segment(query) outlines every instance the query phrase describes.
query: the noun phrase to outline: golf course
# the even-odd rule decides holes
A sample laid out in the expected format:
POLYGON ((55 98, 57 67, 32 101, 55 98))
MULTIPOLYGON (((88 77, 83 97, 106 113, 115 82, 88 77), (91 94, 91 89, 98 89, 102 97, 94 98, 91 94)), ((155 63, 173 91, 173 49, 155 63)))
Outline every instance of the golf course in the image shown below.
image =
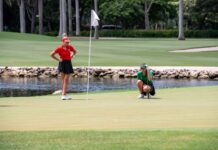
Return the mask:
MULTIPOLYGON (((11 149, 16 149, 20 150, 29 149, 57 150, 55 149, 108 150, 164 150, 168 149, 179 150, 217 150, 218 144, 218 86, 205 86, 201 87, 190 87, 163 89, 157 89, 155 96, 150 99, 137 100, 138 90, 118 90, 94 92, 89 93, 89 98, 88 100, 85 93, 70 93, 72 100, 61 100, 59 95, 50 95, 26 97, 0 97, 0 149, 4 150, 11 149)), ((92 47, 91 66, 138 66, 142 63, 146 63, 152 66, 199 66, 218 67, 218 51, 211 51, 183 53, 173 53, 169 51, 182 50, 191 48, 212 47, 218 46, 218 39, 187 39, 184 41, 179 41, 175 38, 125 38, 109 39, 104 38, 92 41, 92 47)), ((56 67, 57 63, 49 57, 50 52, 61 44, 61 39, 57 37, 53 37, 30 34, 22 34, 7 32, 0 32, 0 66, 38 66, 36 67, 45 66, 56 67)), ((73 60, 73 66, 87 66, 88 60, 88 52, 89 40, 84 38, 74 37, 70 37, 72 45, 77 49, 78 53, 73 60)))
MULTIPOLYGON (((116 39, 108 39, 92 40, 92 51, 91 66, 138 66, 142 63, 146 63, 152 66, 218 66, 218 55, 217 51, 213 51, 194 53, 173 53, 169 51, 187 49, 192 48, 207 47, 211 47, 218 46, 218 39, 187 39, 184 41, 179 41, 175 38, 120 38, 116 39)), ((6 32, 0 32, 0 43, 1 47, 0 52, 1 52, 0 59, 0 66, 55 66, 58 64, 50 58, 49 54, 61 44, 61 39, 56 37, 43 36, 30 34, 22 34, 6 32)), ((82 38, 82 39, 71 37, 71 44, 78 50, 78 54, 73 60, 74 66, 87 66, 88 60, 89 38, 86 39, 82 38)))

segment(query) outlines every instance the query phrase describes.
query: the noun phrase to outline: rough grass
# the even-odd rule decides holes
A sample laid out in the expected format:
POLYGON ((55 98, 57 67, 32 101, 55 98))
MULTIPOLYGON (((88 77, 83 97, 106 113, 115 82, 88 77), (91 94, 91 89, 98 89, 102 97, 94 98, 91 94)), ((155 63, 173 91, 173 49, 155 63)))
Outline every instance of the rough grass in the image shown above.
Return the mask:
MULTIPOLYGON (((188 39, 184 41, 179 41, 174 38, 146 38, 142 39, 134 38, 122 38, 124 39, 92 40, 92 57, 91 66, 137 66, 143 62, 144 62, 152 66, 218 66, 218 52, 210 52, 188 53, 171 53, 168 51, 183 49, 199 47, 218 46, 218 39, 188 39)), ((60 38, 27 34, 12 33, 4 32, 0 32, 0 66, 55 66, 58 64, 50 58, 49 53, 57 47, 60 43, 60 38)), ((75 66, 86 66, 88 62, 88 50, 89 40, 79 40, 72 37, 72 43, 78 51, 78 54, 73 61, 75 66)))
POLYGON ((67 150, 128 150, 190 150, 217 150, 218 142, 218 130, 214 129, 212 130, 157 130, 125 131, 54 131, 32 132, 0 132, 0 149, 5 150, 9 150, 13 149, 20 150, 58 150, 62 149, 67 150))

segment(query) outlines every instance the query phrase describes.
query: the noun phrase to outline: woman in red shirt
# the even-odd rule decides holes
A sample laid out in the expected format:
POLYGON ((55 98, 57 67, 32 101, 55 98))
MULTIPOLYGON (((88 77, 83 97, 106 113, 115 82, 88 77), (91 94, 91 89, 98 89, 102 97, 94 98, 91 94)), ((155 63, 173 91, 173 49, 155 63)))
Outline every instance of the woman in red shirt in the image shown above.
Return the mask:
POLYGON ((50 56, 55 60, 59 62, 58 69, 58 70, 61 74, 62 84, 62 95, 61 99, 64 100, 71 99, 70 97, 66 95, 67 87, 70 75, 70 74, 74 72, 73 69, 72 65, 71 60, 76 54, 76 49, 75 51, 74 47, 69 44, 70 41, 68 37, 67 38, 66 36, 62 38, 62 45, 60 46, 52 52, 51 52, 50 56), (57 53, 59 56, 59 58, 57 57, 56 56, 57 53))

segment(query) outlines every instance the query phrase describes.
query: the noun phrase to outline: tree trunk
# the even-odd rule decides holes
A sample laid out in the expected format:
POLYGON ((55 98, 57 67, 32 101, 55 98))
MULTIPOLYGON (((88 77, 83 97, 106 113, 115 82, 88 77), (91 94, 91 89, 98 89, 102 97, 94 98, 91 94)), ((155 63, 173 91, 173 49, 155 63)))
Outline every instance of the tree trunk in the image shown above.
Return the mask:
POLYGON ((3 0, 0 0, 0 32, 4 31, 3 30, 3 0))
POLYGON ((76 18, 76 34, 77 36, 80 35, 80 20, 79 7, 79 0, 75 0, 75 4, 76 18))
POLYGON ((62 0, 62 9, 63 23, 63 33, 66 33, 67 35, 67 22, 66 9, 66 0, 62 0))
POLYGON ((178 22, 179 26, 179 31, 178 40, 185 40, 184 32, 183 25, 183 0, 179 0, 179 24, 178 22))
POLYGON ((21 0, 20 3, 19 7, 20 15, 20 32, 22 33, 26 33, 26 24, 25 15, 25 11, 24 0, 21 0))
POLYGON ((149 30, 150 28, 149 15, 148 11, 149 13, 147 1, 145 0, 144 9, 145 17, 144 15, 145 19, 145 30, 149 30))
POLYGON ((71 37, 72 33, 72 0, 68 0, 68 16, 69 30, 69 34, 71 37))
POLYGON ((36 9, 34 7, 33 13, 31 17, 31 33, 34 33, 35 29, 35 25, 36 15, 36 9))
POLYGON ((80 20, 79 7, 79 0, 75 0, 75 4, 76 16, 76 35, 80 35, 80 20))
MULTIPOLYGON (((98 0, 94 0, 94 8, 97 15, 98 15, 98 0)), ((94 37, 95 39, 99 39, 98 28, 98 26, 95 27, 94 37)))
POLYGON ((43 0, 38 0, 38 7, 39 21, 39 34, 43 34, 43 0))
POLYGON ((59 17, 59 36, 62 36, 63 30, 63 20, 62 13, 63 15, 62 10, 62 0, 59 0, 59 12, 60 10, 59 14, 60 12, 59 17))

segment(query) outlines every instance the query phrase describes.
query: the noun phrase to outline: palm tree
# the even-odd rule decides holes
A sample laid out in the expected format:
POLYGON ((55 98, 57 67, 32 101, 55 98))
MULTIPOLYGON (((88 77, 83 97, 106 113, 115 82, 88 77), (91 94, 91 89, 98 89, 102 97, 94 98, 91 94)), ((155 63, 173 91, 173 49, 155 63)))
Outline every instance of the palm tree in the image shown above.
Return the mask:
POLYGON ((38 8, 39 22, 39 34, 43 34, 43 0, 38 0, 38 8))
POLYGON ((25 1, 23 0, 17 0, 19 8, 20 20, 20 32, 22 33, 26 33, 26 27, 25 12, 25 1))
POLYGON ((62 10, 62 0, 59 0, 59 13, 60 11, 59 18, 59 36, 62 36, 63 32, 63 23, 62 10))
POLYGON ((0 32, 4 31, 3 30, 3 0, 0 0, 0 32))
POLYGON ((178 40, 185 40, 184 32, 183 25, 183 0, 179 0, 179 24, 178 22, 179 26, 179 31, 178 40))
POLYGON ((63 33, 67 33, 67 21, 66 8, 66 0, 62 0, 62 10, 63 24, 63 33))
POLYGON ((69 28, 68 26, 69 31, 69 35, 72 35, 72 0, 68 0, 68 18, 69 28))
POLYGON ((26 33, 26 27, 25 12, 25 1, 23 0, 17 0, 17 1, 19 7, 20 21, 20 32, 22 33, 26 33))
POLYGON ((76 35, 80 35, 80 20, 79 7, 79 0, 75 0, 75 4, 76 16, 76 35))
MULTIPOLYGON (((99 39, 98 28, 98 26, 95 27, 94 37, 95 39, 99 39)), ((98 1, 96 0, 94 0, 94 8, 97 15, 98 13, 98 1)))
POLYGON ((59 6, 60 5, 59 9, 60 7, 60 23, 59 26, 60 24, 59 29, 59 35, 60 37, 63 33, 67 33, 67 26, 66 11, 66 0, 62 0, 58 1, 60 2, 59 6))

